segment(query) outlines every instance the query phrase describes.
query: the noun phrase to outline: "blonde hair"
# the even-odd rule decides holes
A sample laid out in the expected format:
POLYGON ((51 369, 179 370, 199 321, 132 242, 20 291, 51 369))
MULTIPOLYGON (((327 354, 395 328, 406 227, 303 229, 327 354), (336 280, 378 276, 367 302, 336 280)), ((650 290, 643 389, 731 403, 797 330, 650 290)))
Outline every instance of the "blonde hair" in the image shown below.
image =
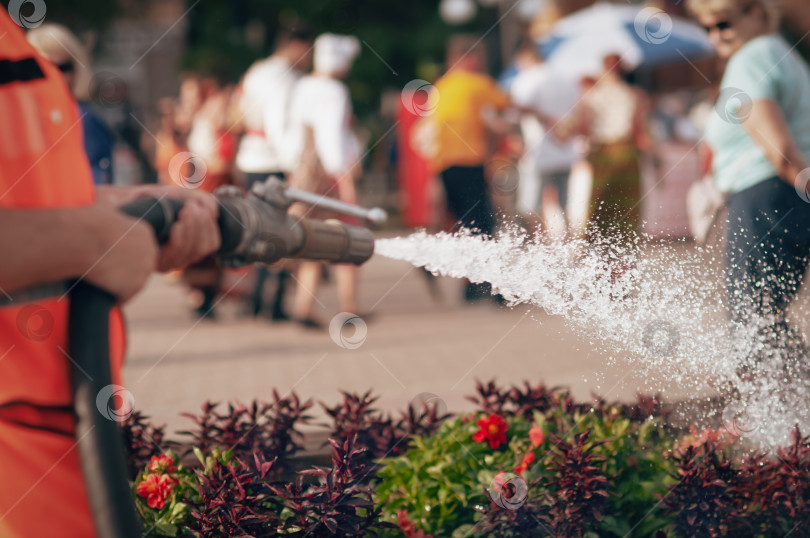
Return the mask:
POLYGON ((779 0, 687 0, 687 9, 695 16, 715 16, 730 15, 739 13, 754 6, 759 6, 765 17, 765 24, 768 32, 775 32, 778 30, 781 16, 778 4, 779 0))
POLYGON ((72 62, 74 75, 72 85, 70 89, 77 101, 86 101, 90 99, 91 70, 88 52, 75 35, 63 25, 47 23, 27 32, 27 39, 36 50, 51 62, 58 64, 68 62, 72 62))

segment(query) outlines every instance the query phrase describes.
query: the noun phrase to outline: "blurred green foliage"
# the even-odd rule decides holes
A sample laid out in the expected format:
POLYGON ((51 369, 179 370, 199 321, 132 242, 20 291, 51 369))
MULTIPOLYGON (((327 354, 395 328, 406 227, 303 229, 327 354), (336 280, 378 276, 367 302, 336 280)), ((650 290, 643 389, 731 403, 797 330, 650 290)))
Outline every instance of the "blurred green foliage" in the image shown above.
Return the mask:
POLYGON ((576 433, 589 432, 588 445, 605 460, 598 471, 608 478, 610 495, 606 502, 605 517, 598 525, 598 536, 650 537, 671 523, 671 516, 654 509, 673 483, 674 464, 666 455, 677 439, 665 431, 660 419, 650 418, 642 422, 632 421, 613 406, 601 406, 586 413, 572 412, 556 405, 545 412, 535 411, 532 421, 521 417, 506 417, 508 444, 493 450, 484 443, 476 443, 472 436, 478 428, 475 420, 466 421, 463 417, 447 423, 432 437, 412 437, 408 452, 401 456, 382 460, 376 485, 377 500, 387 521, 396 522, 398 510, 405 510, 417 527, 437 537, 488 536, 491 529, 478 528, 482 521, 481 514, 474 508, 489 505, 483 488, 491 488, 497 472, 510 473, 526 453, 533 451, 537 458, 522 475, 528 487, 528 501, 543 504, 558 494, 560 477, 552 463, 558 450, 556 437, 564 441, 573 438, 576 433), (535 449, 529 445, 529 430, 534 422, 545 431, 545 440, 535 449))
MULTIPOLYGON (((65 25, 78 32, 88 30, 104 28, 114 16, 120 13, 120 6, 115 0, 44 0, 46 8, 46 22, 58 22, 65 25)), ((25 2, 22 7, 23 14, 30 13, 35 8, 31 2, 25 2)), ((0 0, 0 4, 4 9, 8 8, 9 0, 0 0)))

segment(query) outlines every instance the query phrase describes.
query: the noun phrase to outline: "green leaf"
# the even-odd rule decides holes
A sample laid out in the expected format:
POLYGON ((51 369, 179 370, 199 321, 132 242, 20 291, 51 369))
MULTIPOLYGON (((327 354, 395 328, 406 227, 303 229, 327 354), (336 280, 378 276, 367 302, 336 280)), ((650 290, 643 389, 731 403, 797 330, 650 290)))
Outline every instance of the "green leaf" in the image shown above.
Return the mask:
POLYGON ((176 502, 172 508, 171 512, 169 515, 169 520, 173 522, 177 522, 175 518, 180 518, 181 522, 185 516, 188 510, 188 506, 184 503, 180 502, 176 502))
POLYGON ((197 458, 201 465, 206 466, 206 461, 205 457, 203 453, 199 448, 200 447, 193 447, 193 452, 196 457, 197 458))
POLYGON ((176 537, 178 532, 178 527, 170 523, 163 521, 158 521, 155 525, 154 529, 155 533, 161 536, 176 537))

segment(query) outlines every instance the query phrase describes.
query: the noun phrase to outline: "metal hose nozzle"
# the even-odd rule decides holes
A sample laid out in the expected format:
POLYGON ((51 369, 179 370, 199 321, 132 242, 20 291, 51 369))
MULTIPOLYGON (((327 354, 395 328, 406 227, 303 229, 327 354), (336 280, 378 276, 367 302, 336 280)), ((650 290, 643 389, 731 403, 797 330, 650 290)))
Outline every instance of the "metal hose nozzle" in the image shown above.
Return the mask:
MULTIPOLYGON (((303 218, 296 219, 286 212, 293 200, 286 196, 289 191, 282 182, 273 177, 256 186, 246 197, 239 190, 228 189, 217 193, 221 203, 220 220, 220 229, 223 233, 223 246, 218 254, 235 266, 255 262, 264 263, 273 263, 283 258, 297 258, 342 263, 362 264, 370 258, 374 251, 374 236, 367 228, 348 225, 336 220, 321 221, 303 218)), ((364 208, 339 204, 367 212, 364 208)))
POLYGON ((303 229, 303 240, 299 249, 290 253, 290 257, 328 261, 335 263, 343 263, 362 264, 370 258, 374 250, 374 238, 370 231, 364 228, 347 225, 337 220, 320 221, 308 219, 302 219, 298 225, 303 229))

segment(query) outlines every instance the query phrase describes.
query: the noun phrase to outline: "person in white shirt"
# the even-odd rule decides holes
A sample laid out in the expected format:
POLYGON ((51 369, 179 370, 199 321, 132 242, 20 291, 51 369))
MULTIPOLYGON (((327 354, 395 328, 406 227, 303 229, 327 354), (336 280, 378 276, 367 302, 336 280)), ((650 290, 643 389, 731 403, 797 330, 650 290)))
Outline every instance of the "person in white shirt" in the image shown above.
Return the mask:
MULTIPOLYGON (((264 181, 270 174, 284 179, 289 172, 293 163, 287 150, 288 124, 289 110, 293 88, 303 74, 310 68, 313 46, 313 33, 303 25, 281 29, 276 44, 276 48, 272 56, 255 62, 244 75, 241 85, 242 95, 239 103, 245 129, 236 157, 236 166, 245 176, 248 188, 258 181, 264 181)), ((283 269, 278 275, 278 283, 272 305, 271 319, 278 321, 289 319, 283 308, 285 287, 290 274, 283 269)), ((263 310, 264 286, 269 275, 267 268, 260 264, 257 273, 256 285, 251 300, 251 309, 254 316, 258 316, 263 310)))
MULTIPOLYGON (((359 41, 353 36, 322 34, 315 40, 314 69, 311 74, 302 78, 295 87, 290 112, 290 152, 297 164, 290 181, 291 185, 352 204, 357 202, 355 181, 360 172, 361 148, 351 129, 353 114, 348 89, 343 80, 347 76, 360 49, 359 41)), ((322 273, 321 263, 317 262, 306 262, 299 265, 298 284, 293 314, 295 320, 307 327, 318 328, 322 325, 312 317, 312 304, 322 273)), ((340 308, 345 312, 356 313, 356 266, 347 264, 336 265, 336 275, 340 308)), ((306 211, 306 216, 313 217, 312 209, 306 211)), ((340 218, 347 222, 352 219, 340 218)))
POLYGON ((567 203, 569 179, 572 167, 578 159, 572 136, 576 123, 575 110, 579 94, 577 83, 549 70, 543 62, 535 44, 531 42, 523 46, 518 52, 516 59, 519 71, 511 86, 510 91, 514 103, 525 108, 536 109, 554 121, 546 129, 535 114, 523 114, 521 118, 521 129, 524 140, 525 152, 519 163, 519 177, 517 207, 520 213, 533 220, 547 218, 544 212, 550 204, 557 204, 564 214, 567 203))

